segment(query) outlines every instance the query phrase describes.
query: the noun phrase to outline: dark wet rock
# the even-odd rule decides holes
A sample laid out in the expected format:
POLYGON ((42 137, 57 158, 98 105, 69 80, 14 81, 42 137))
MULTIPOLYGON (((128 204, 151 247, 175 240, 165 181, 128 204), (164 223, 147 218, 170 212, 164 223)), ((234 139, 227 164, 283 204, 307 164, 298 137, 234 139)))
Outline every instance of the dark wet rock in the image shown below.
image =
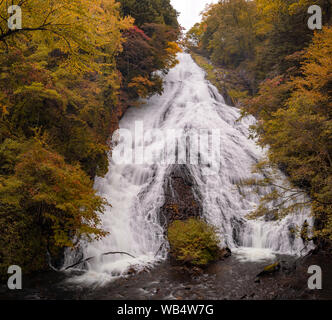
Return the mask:
POLYGON ((277 221, 278 219, 278 217, 276 213, 274 212, 269 212, 264 216, 264 220, 267 222, 273 221, 277 221))
POLYGON ((193 267, 195 268, 191 268, 190 273, 195 276, 199 276, 203 275, 204 272, 202 268, 198 267, 193 267))
POLYGON ((174 165, 171 172, 167 177, 164 184, 165 202, 160 211, 160 217, 161 225, 167 226, 175 220, 186 220, 190 218, 196 218, 200 217, 202 213, 202 209, 198 195, 194 187, 196 184, 189 171, 186 165, 174 165))
POLYGON ((289 274, 295 271, 296 269, 296 262, 290 262, 284 261, 280 261, 280 269, 283 273, 288 274, 289 274))
POLYGON ((177 274, 181 274, 183 276, 191 278, 199 276, 201 276, 204 274, 204 270, 201 268, 196 266, 180 265, 173 265, 172 268, 172 270, 176 272, 177 274))
POLYGON ((231 250, 227 247, 226 247, 222 249, 221 249, 219 254, 219 258, 222 260, 231 256, 232 254, 231 250))
POLYGON ((296 232, 296 226, 294 224, 290 224, 288 227, 289 233, 288 232, 288 237, 291 243, 293 244, 295 240, 296 232))
POLYGON ((232 228, 233 226, 232 233, 233 239, 236 244, 240 246, 241 244, 241 235, 243 228, 244 223, 242 219, 239 219, 235 217, 233 217, 231 218, 231 222, 232 228))

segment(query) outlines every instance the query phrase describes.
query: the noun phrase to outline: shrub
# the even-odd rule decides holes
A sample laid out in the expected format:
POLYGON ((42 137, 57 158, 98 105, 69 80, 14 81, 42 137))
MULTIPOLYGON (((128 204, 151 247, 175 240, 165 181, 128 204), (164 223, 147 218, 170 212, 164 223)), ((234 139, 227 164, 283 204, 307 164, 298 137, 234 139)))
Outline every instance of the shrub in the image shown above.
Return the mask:
POLYGON ((215 228, 201 220, 192 218, 185 221, 175 221, 169 226, 168 233, 168 237, 171 248, 171 256, 177 261, 192 265, 201 266, 207 265, 209 263, 217 260, 220 256, 220 249, 218 245, 218 239, 215 228))
POLYGON ((0 149, 0 277, 5 273, 9 265, 18 264, 25 274, 47 268, 46 254, 47 250, 55 257, 64 247, 75 247, 75 240, 83 237, 88 240, 99 239, 107 234, 100 227, 100 220, 99 216, 107 202, 97 195, 88 176, 77 166, 66 164, 62 156, 35 142, 27 142, 26 146, 12 141, 4 144, 7 150, 0 149), (24 151, 17 156, 16 163, 10 158, 12 151, 20 149, 24 151), (2 176, 1 171, 4 168, 15 173, 9 176, 2 176), (3 156, 7 156, 8 161, 1 160, 3 156))

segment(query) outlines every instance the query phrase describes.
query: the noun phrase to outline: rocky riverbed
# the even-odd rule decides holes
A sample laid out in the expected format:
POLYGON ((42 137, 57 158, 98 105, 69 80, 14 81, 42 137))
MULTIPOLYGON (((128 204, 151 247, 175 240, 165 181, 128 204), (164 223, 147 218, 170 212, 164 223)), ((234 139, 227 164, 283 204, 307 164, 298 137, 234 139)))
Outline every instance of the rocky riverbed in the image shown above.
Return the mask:
POLYGON ((76 271, 64 273, 58 272, 48 272, 23 278, 23 290, 15 291, 10 291, 3 285, 0 290, 0 299, 11 300, 15 299, 34 300, 84 300, 88 299, 107 300, 161 300, 165 299, 184 300, 231 300, 312 299, 332 299, 332 262, 331 255, 325 252, 322 252, 297 260, 289 256, 276 256, 281 266, 274 272, 260 276, 256 276, 268 265, 276 260, 263 260, 258 262, 244 261, 242 255, 234 254, 229 258, 211 265, 205 270, 189 275, 180 268, 171 266, 168 262, 160 263, 150 270, 145 270, 139 273, 129 275, 104 284, 97 283, 81 283, 77 281, 82 273, 76 271), (309 290, 307 284, 309 276, 307 267, 312 264, 321 266, 323 273, 323 290, 309 290))

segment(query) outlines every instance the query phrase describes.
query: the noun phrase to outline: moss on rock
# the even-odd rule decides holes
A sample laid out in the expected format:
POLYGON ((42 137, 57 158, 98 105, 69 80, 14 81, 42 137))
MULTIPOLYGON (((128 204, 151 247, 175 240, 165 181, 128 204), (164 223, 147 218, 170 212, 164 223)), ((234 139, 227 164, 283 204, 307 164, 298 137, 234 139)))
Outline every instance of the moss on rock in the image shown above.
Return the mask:
POLYGON ((191 218, 185 221, 175 221, 168 227, 168 237, 171 249, 171 257, 176 261, 185 264, 195 266, 205 266, 212 262, 221 259, 221 251, 218 244, 219 243, 215 228, 209 225, 202 220, 193 218, 191 218))

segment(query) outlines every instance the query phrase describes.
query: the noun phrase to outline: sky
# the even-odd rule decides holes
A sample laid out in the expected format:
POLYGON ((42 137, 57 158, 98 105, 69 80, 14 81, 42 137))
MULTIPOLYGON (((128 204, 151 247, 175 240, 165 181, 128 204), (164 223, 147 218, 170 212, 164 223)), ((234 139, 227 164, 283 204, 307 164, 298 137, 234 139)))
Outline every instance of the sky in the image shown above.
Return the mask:
POLYGON ((181 25, 187 29, 187 31, 197 22, 201 22, 201 18, 200 14, 203 10, 207 4, 213 3, 217 3, 219 1, 217 0, 171 0, 171 3, 176 10, 180 12, 179 21, 181 25))

